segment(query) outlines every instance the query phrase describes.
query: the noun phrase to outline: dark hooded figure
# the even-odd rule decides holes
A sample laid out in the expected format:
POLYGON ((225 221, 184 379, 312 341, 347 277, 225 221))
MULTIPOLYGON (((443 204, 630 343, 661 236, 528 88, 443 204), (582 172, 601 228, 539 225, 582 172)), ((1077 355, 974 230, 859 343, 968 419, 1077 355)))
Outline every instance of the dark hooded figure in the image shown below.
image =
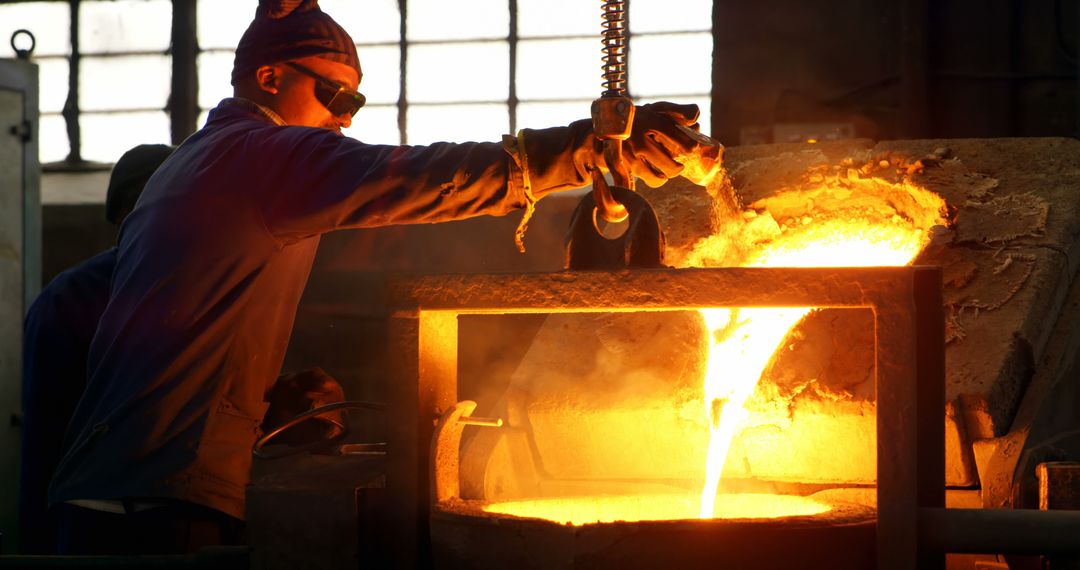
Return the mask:
MULTIPOLYGON (((50 486, 50 502, 64 507, 66 552, 182 552, 238 539, 231 531, 245 515, 244 490, 250 478, 252 451, 279 373, 297 309, 322 234, 338 229, 441 222, 526 209, 549 193, 588 185, 592 168, 602 163, 589 119, 563 127, 523 131, 500 142, 401 146, 370 145, 340 135, 365 100, 357 91, 363 73, 350 35, 311 0, 262 2, 237 48, 232 77, 235 94, 211 111, 206 125, 180 145, 149 183, 121 233, 111 296, 89 351, 89 382, 68 430, 67 451, 50 486)), ((623 146, 634 174, 655 187, 683 169, 672 157, 693 152, 698 144, 679 127, 696 123, 697 107, 661 103, 637 108, 633 132, 623 146)))
MULTIPOLYGON (((56 516, 48 511, 47 488, 54 469, 62 456, 64 432, 86 384, 88 351, 99 320, 109 299, 110 282, 117 257, 117 248, 113 247, 59 274, 42 291, 28 311, 24 324, 24 371, 22 389, 22 454, 20 466, 19 509, 20 551, 25 554, 51 554, 55 552, 56 516)), ((173 147, 162 145, 139 145, 126 152, 115 165, 110 176, 106 197, 106 221, 118 227, 134 207, 147 181, 172 151, 173 147)))

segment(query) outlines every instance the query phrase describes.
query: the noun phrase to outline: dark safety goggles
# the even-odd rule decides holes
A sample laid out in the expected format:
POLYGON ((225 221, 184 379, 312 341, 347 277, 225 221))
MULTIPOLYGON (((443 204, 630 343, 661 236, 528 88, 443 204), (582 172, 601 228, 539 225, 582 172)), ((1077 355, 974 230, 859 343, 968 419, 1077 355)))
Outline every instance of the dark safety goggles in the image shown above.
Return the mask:
POLYGON ((304 74, 315 79, 314 88, 315 97, 335 116, 345 115, 354 116, 366 102, 366 97, 361 93, 354 91, 326 78, 299 64, 292 62, 286 62, 287 65, 304 74))

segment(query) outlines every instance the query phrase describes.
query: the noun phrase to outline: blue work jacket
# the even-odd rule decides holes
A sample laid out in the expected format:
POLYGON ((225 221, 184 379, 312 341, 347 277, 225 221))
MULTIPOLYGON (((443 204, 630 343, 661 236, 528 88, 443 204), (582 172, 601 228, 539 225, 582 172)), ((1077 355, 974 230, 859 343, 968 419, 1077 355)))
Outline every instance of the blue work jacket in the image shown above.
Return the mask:
MULTIPOLYGON (((251 449, 268 404, 264 400, 279 373, 297 309, 322 233, 337 229, 448 221, 480 215, 501 215, 527 204, 520 173, 502 143, 438 143, 427 146, 386 146, 366 144, 324 129, 284 125, 273 113, 246 100, 227 99, 211 112, 206 126, 183 142, 150 179, 138 203, 122 227, 111 296, 90 348, 87 389, 75 412, 67 440, 67 451, 50 486, 50 501, 163 497, 204 505, 243 519, 244 489, 250 478, 251 449)), ((584 171, 577 171, 570 183, 584 184, 584 171)))
POLYGON ((53 472, 61 458, 65 430, 86 385, 87 361, 90 345, 100 318, 108 302, 111 278, 117 257, 117 248, 111 248, 57 275, 41 292, 28 310, 24 323, 22 404, 23 411, 19 495, 20 552, 24 554, 55 554, 56 521, 48 511, 47 489, 53 472))

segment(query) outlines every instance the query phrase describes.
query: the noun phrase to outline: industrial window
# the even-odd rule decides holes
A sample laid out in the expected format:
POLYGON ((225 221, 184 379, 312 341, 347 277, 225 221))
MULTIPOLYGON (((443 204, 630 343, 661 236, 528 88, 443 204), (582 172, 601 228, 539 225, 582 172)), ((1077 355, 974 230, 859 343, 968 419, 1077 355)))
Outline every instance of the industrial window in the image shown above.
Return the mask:
MULTIPOLYGON (((422 144, 438 141, 492 140, 520 128, 557 125, 588 116, 590 102, 600 94, 600 1, 579 0, 471 0, 467 3, 430 0, 321 0, 320 5, 349 31, 357 45, 364 73, 361 89, 369 99, 346 133, 367 142, 422 144)), ((81 0, 78 15, 80 158, 111 163, 126 149, 141 142, 170 142, 167 108, 171 77, 169 54, 171 6, 170 0, 81 0)), ((711 79, 711 0, 682 0, 674 11, 666 0, 629 0, 629 91, 637 103, 663 99, 697 103, 702 109, 701 123, 707 130, 711 79)), ((69 1, 0 2, 0 58, 13 56, 6 40, 16 28, 31 28, 38 40, 34 59, 41 67, 41 158, 44 163, 62 160, 72 155, 62 112, 67 97, 71 22, 69 1)), ((197 0, 199 127, 205 122, 206 112, 231 93, 230 76, 234 49, 255 11, 256 1, 197 0)))
POLYGON ((78 3, 76 41, 71 37, 72 11, 70 2, 17 2, 0 5, 0 37, 3 47, 2 57, 13 57, 8 40, 15 29, 30 29, 38 42, 32 59, 39 64, 41 117, 40 121, 39 156, 43 163, 78 159, 101 162, 113 162, 127 149, 142 142, 169 143, 169 118, 165 111, 170 90, 171 68, 168 54, 172 8, 170 0, 84 0, 78 3), (77 110, 72 108, 79 143, 72 145, 62 113, 71 93, 77 94, 77 110), (70 59, 74 52, 80 57, 76 89, 71 92, 69 79, 70 59))

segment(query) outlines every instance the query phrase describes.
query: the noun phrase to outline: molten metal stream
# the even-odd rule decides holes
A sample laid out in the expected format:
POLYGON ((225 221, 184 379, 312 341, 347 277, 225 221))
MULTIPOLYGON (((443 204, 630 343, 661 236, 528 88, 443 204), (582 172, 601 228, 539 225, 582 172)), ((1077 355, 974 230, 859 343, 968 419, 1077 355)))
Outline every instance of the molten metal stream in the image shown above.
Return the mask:
MULTIPOLYGON (((930 227, 945 224, 945 202, 936 194, 907 182, 896 184, 850 171, 845 178, 824 178, 817 185, 774 195, 734 219, 723 220, 715 235, 698 243, 682 260, 681 266, 810 267, 893 266, 910 264, 928 243, 930 227)), ((492 504, 485 511, 578 524, 593 522, 701 518, 764 518, 816 514, 831 509, 828 505, 801 496, 729 494, 720 492, 720 483, 728 453, 746 411, 743 404, 752 395, 765 368, 788 333, 813 308, 707 308, 700 311, 710 332, 709 353, 704 382, 704 405, 711 436, 705 458, 705 482, 698 501, 681 494, 573 497, 492 504)), ((715 196, 722 177, 710 176, 710 193, 715 196)))
MULTIPOLYGON (((753 308, 749 309, 706 309, 700 310, 710 332, 710 350, 705 379, 705 406, 711 432, 706 461, 706 479, 701 495, 700 518, 713 518, 716 514, 714 505, 725 461, 738 425, 745 414, 744 403, 753 392, 765 367, 792 327, 812 309, 806 308, 753 308)), ((927 233, 891 224, 874 223, 867 220, 830 219, 803 231, 793 231, 773 241, 766 247, 754 253, 744 266, 775 267, 889 266, 910 264, 928 241, 927 233)))

